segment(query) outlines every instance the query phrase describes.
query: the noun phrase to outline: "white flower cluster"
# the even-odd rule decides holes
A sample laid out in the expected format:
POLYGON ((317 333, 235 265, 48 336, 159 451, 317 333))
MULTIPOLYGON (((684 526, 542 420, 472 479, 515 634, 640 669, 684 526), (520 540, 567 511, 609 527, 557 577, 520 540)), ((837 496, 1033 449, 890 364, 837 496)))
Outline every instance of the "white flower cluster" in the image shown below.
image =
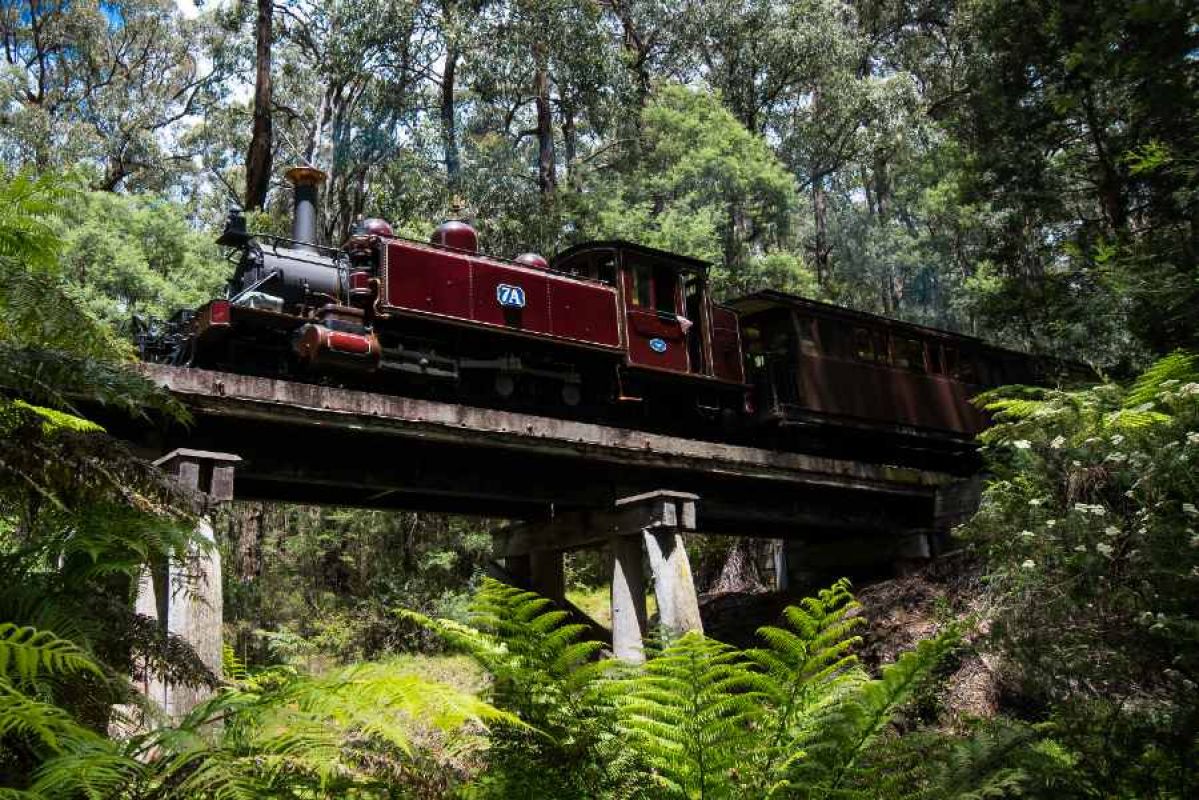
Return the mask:
POLYGON ((1050 443, 1051 449, 1060 449, 1066 444, 1066 439, 1061 435, 1057 435, 1050 443))
POLYGON ((1187 445, 1195 445, 1199 446, 1199 431, 1194 431, 1186 433, 1186 441, 1187 445))
POLYGON ((1182 396, 1194 396, 1199 395, 1199 383, 1192 382, 1182 385, 1178 391, 1178 394, 1182 396))
POLYGON ((1106 514, 1106 509, 1101 504, 1093 504, 1075 503, 1073 510, 1083 513, 1089 513, 1101 517, 1106 514))
POLYGON ((1013 447, 1022 450, 1027 450, 1031 448, 1031 442, 1027 440, 1014 440, 1012 443, 1013 447))

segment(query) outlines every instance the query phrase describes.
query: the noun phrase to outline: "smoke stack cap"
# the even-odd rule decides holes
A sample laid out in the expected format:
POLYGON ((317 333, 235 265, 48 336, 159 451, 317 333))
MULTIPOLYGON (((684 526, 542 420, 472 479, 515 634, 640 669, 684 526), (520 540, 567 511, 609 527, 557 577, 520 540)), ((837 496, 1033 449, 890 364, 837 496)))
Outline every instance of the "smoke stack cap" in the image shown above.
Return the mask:
POLYGON ((296 187, 307 186, 319 186, 325 182, 326 178, 326 173, 319 169, 308 166, 296 166, 287 170, 284 177, 296 187))
POLYGON ((515 259, 516 262, 523 265, 539 269, 548 269, 549 265, 546 259, 539 254, 532 252, 528 252, 518 255, 515 259))
POLYGON ((478 253, 478 240, 476 231, 466 222, 459 220, 448 220, 439 225, 431 239, 432 243, 443 246, 473 253, 478 253))

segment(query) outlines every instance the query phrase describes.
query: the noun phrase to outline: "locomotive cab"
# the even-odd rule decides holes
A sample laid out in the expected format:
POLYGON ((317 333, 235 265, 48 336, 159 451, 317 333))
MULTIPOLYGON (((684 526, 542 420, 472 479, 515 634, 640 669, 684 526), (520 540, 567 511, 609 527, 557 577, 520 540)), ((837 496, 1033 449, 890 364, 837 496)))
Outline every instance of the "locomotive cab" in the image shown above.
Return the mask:
POLYGON ((620 240, 582 244, 564 251, 553 261, 553 269, 608 283, 616 288, 621 306, 622 337, 626 348, 626 366, 637 371, 685 375, 738 384, 743 383, 744 377, 736 312, 711 301, 707 274, 708 262, 620 240))

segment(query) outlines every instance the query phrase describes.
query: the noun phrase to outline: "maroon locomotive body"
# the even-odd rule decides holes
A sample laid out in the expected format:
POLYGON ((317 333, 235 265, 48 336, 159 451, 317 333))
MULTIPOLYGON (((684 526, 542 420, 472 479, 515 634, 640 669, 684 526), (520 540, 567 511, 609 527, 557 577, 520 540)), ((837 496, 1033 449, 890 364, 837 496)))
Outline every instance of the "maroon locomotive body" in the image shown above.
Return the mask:
POLYGON ((915 452, 953 459, 972 458, 975 436, 988 420, 970 400, 982 390, 1005 383, 1042 381, 1046 376, 1037 360, 966 337, 766 290, 722 306, 710 297, 707 262, 623 241, 597 241, 571 247, 550 261, 530 252, 508 259, 481 254, 474 228, 460 219, 441 224, 428 243, 397 237, 383 220, 365 220, 340 249, 315 245, 315 191, 321 174, 302 167, 291 172, 298 207, 291 239, 249 234, 236 213, 219 241, 241 255, 227 295, 181 316, 171 332, 146 346, 147 357, 179 364, 306 380, 329 381, 380 391, 429 395, 467 403, 499 405, 786 449, 847 453, 863 458, 912 462, 915 452))
POLYGON ((748 401, 736 313, 711 301, 705 262, 624 242, 601 242, 571 248, 551 263, 530 252, 511 260, 479 253, 475 231, 461 219, 442 224, 428 243, 399 238, 380 220, 366 221, 339 250, 312 245, 312 233, 300 223, 309 216, 298 209, 292 240, 249 235, 235 216, 221 241, 244 251, 228 296, 201 307, 190 324, 180 361, 197 366, 332 380, 401 391, 428 392, 467 400, 521 405, 543 411, 620 406, 676 416, 682 402, 701 419, 742 416, 748 401))

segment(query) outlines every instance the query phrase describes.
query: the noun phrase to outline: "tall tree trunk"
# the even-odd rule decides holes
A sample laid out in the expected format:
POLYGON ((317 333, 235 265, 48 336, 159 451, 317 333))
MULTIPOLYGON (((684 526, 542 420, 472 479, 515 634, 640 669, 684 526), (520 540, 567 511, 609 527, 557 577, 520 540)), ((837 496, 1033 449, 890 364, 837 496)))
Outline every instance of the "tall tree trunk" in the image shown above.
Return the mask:
POLYGON ((815 232, 813 253, 816 269, 818 286, 824 288, 829 276, 829 252, 827 228, 827 199, 824 184, 825 176, 822 172, 812 176, 811 182, 812 190, 812 201, 815 232))
POLYGON ((885 224, 889 217, 891 202, 891 187, 887 159, 880 155, 875 158, 873 174, 877 217, 880 224, 885 224))
POLYGON ((255 86, 252 136, 247 155, 245 209, 259 209, 263 207, 269 186, 272 163, 272 117, 271 112, 272 90, 271 63, 273 32, 273 0, 257 0, 256 41, 256 81, 255 86))
POLYGON ((568 184, 571 188, 578 189, 577 182, 573 179, 577 177, 574 173, 574 163, 576 159, 577 143, 577 134, 574 107, 572 103, 564 99, 561 103, 562 123, 562 132, 564 148, 564 161, 568 184))
POLYGON ((446 54, 441 85, 440 115, 442 128, 442 139, 447 180, 452 192, 458 186, 460 173, 460 158, 457 140, 456 122, 455 89, 456 70, 459 54, 457 36, 452 18, 456 4, 448 1, 444 6, 444 24, 447 31, 446 54))
POLYGON ((536 68, 534 79, 534 89, 537 119, 538 159, 538 184, 543 197, 547 197, 553 193, 556 187, 555 159, 552 112, 550 98, 550 82, 544 45, 539 43, 535 48, 536 68))

